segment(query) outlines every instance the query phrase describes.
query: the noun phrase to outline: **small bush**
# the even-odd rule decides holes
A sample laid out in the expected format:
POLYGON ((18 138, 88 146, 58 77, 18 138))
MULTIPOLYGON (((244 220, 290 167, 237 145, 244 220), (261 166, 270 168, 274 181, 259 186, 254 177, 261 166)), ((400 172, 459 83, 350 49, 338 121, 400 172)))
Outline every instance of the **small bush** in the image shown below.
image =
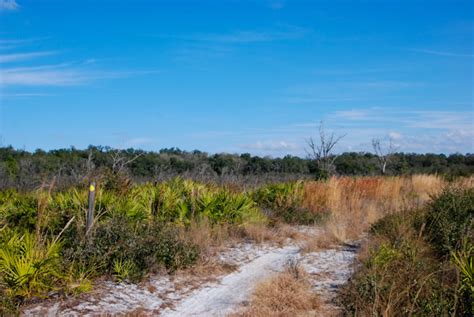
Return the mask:
POLYGON ((304 192, 304 187, 302 182, 295 182, 291 183, 271 184, 257 190, 252 194, 253 198, 260 207, 264 208, 271 217, 275 220, 279 220, 293 224, 312 224, 320 222, 327 217, 328 213, 312 212, 303 206, 304 192))
POLYGON ((8 297, 20 300, 26 298, 34 296, 45 296, 47 292, 54 288, 57 281, 61 278, 60 255, 61 243, 55 240, 42 243, 33 234, 27 233, 20 235, 13 233, 7 241, 1 245, 0 252, 0 282, 5 288, 5 293, 8 297))
POLYGON ((188 266, 197 260, 197 248, 180 239, 177 229, 160 224, 136 222, 132 222, 124 216, 115 216, 106 222, 97 224, 89 240, 76 242, 72 241, 64 250, 63 255, 66 266, 77 264, 85 268, 95 268, 96 274, 116 274, 116 264, 120 262, 124 263, 128 261, 133 264, 128 270, 127 278, 138 279, 146 273, 155 271, 162 267, 172 271, 188 266))
POLYGON ((459 188, 452 188, 444 191, 429 204, 427 209, 426 216, 427 237, 429 238, 431 244, 439 255, 445 257, 449 256, 450 252, 458 250, 461 246, 461 242, 465 236, 470 237, 472 242, 474 231, 474 188, 465 189, 459 188))
POLYGON ((37 216, 38 199, 32 194, 20 194, 15 191, 7 191, 0 194, 0 224, 3 223, 11 228, 15 228, 21 231, 33 231, 35 228, 37 216))
POLYGON ((134 262, 129 259, 125 260, 119 259, 115 259, 113 263, 114 274, 118 281, 122 282, 128 279, 132 274, 131 274, 134 270, 134 262))
POLYGON ((460 281, 458 289, 460 296, 461 300, 459 304, 461 307, 460 311, 469 311, 474 312, 474 246, 473 244, 465 240, 462 245, 461 249, 455 252, 452 252, 452 262, 456 267, 459 273, 460 277, 460 281))
POLYGON ((341 303, 349 314, 361 315, 442 316, 452 315, 467 316, 472 315, 473 289, 473 261, 472 233, 474 192, 472 188, 468 189, 449 188, 436 197, 424 208, 405 211, 383 217, 371 227, 367 253, 361 255, 359 268, 341 293, 341 303))
POLYGON ((431 256, 430 249, 423 240, 418 240, 418 233, 412 225, 411 215, 403 215, 389 216, 374 225, 368 254, 362 260, 361 265, 342 292, 342 303, 348 313, 365 316, 369 315, 430 316, 443 316, 452 312, 454 293, 450 286, 455 280, 454 270, 444 266, 431 256))

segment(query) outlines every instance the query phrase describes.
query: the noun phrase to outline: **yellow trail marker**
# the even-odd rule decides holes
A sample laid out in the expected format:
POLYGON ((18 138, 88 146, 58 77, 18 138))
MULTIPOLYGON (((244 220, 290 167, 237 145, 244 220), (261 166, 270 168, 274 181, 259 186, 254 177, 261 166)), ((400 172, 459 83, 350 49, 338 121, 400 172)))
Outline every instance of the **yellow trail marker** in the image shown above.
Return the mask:
POLYGON ((89 188, 90 192, 96 191, 95 190, 95 186, 91 184, 89 188))

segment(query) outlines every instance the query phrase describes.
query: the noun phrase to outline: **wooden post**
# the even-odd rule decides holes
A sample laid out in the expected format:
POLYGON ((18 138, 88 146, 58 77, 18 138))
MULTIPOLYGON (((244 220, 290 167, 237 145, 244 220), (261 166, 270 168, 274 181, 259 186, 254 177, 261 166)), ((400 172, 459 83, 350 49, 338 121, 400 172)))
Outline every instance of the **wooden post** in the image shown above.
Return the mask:
POLYGON ((89 189, 88 204, 88 208, 86 220, 86 236, 89 235, 91 229, 93 225, 94 216, 95 198, 96 188, 96 184, 95 182, 91 182, 89 189))

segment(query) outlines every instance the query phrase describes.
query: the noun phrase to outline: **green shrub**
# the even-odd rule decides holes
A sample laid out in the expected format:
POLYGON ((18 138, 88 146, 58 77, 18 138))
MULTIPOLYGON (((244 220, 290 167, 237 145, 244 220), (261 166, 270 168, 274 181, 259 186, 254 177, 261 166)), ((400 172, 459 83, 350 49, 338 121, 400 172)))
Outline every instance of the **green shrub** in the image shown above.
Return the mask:
POLYGON ((471 244, 472 242, 474 229, 474 188, 465 189, 459 188, 449 188, 433 199, 427 208, 425 221, 426 221, 427 236, 438 255, 448 257, 451 251, 459 250, 463 237, 471 237, 471 244))
POLYGON ((418 239, 418 233, 413 224, 414 214, 407 213, 387 216, 374 225, 371 232, 369 252, 362 260, 358 269, 347 285, 342 289, 341 303, 348 314, 367 316, 371 315, 424 316, 444 316, 452 313, 455 294, 451 286, 456 279, 454 270, 433 258, 429 247, 422 239, 418 239))
POLYGON ((313 224, 321 221, 327 217, 328 215, 324 213, 314 213, 303 207, 302 204, 304 196, 303 189, 303 182, 296 182, 275 184, 271 184, 258 189, 253 192, 252 196, 259 206, 265 210, 270 216, 276 220, 281 220, 287 223, 298 224, 313 224))
POLYGON ((7 296, 16 299, 21 299, 36 296, 44 296, 47 292, 55 287, 55 282, 61 278, 60 255, 61 243, 56 240, 48 241, 44 243, 40 242, 33 234, 27 233, 20 235, 16 233, 12 233, 9 239, 0 246, 0 280, 7 296))
POLYGON ((114 274, 118 281, 121 282, 127 280, 132 274, 135 268, 134 267, 135 265, 133 261, 129 259, 125 260, 119 259, 115 259, 113 263, 113 266, 114 274))
POLYGON ((163 267, 171 271, 191 265, 197 260, 197 247, 185 242, 180 239, 177 229, 163 224, 132 222, 124 216, 115 216, 105 222, 98 223, 89 239, 76 242, 72 241, 64 248, 63 255, 66 267, 74 264, 84 268, 94 268, 96 275, 109 274, 114 274, 116 261, 133 261, 133 267, 129 271, 129 278, 138 279, 146 273, 151 272, 163 267))
POLYGON ((432 316, 445 316, 449 315, 470 316, 473 310, 473 263, 474 249, 472 245, 474 189, 449 188, 436 197, 423 209, 407 210, 384 217, 372 226, 370 230, 368 253, 361 258, 357 271, 343 290, 340 299, 348 314, 363 315, 432 316))
POLYGON ((0 196, 0 225, 3 224, 21 231, 33 231, 35 228, 37 217, 38 200, 34 194, 21 194, 14 191, 5 191, 0 196))
POLYGON ((464 240, 460 249, 460 250, 451 253, 453 263, 456 267, 459 273, 460 277, 460 281, 458 291, 460 295, 461 301, 460 300, 461 309, 467 312, 468 311, 474 312, 474 253, 474 245, 468 241, 464 240))
POLYGON ((300 207, 303 200, 303 182, 293 182, 289 183, 271 184, 256 190, 253 194, 254 200, 261 206, 265 208, 276 209, 289 209, 296 208, 300 207))

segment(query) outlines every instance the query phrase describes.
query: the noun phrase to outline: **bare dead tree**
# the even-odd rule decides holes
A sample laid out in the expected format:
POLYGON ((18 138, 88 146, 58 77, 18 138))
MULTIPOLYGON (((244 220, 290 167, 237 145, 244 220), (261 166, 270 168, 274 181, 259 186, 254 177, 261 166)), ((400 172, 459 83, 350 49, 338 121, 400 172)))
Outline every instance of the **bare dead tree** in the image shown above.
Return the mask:
POLYGON ((110 155, 112 160, 112 171, 116 174, 123 172, 125 167, 136 160, 144 154, 143 152, 135 155, 131 158, 129 159, 123 154, 123 150, 122 150, 116 149, 118 150, 114 150, 110 151, 110 155))
POLYGON ((87 175, 90 175, 94 169, 95 167, 95 165, 93 161, 93 154, 92 150, 89 150, 88 157, 85 165, 86 167, 87 175))
POLYGON ((388 143, 385 147, 380 139, 374 139, 376 138, 372 139, 372 146, 377 157, 380 170, 381 174, 384 175, 386 174, 386 169, 387 165, 390 161, 393 155, 397 150, 398 149, 393 143, 393 142, 392 138, 389 138, 388 143))
POLYGON ((335 172, 335 168, 334 163, 337 157, 333 152, 332 154, 333 149, 342 138, 345 137, 345 134, 337 136, 334 133, 326 134, 323 122, 321 122, 319 126, 319 140, 315 140, 315 139, 311 137, 306 140, 308 147, 306 151, 309 157, 315 161, 319 170, 325 174, 325 176, 329 176, 335 172))

